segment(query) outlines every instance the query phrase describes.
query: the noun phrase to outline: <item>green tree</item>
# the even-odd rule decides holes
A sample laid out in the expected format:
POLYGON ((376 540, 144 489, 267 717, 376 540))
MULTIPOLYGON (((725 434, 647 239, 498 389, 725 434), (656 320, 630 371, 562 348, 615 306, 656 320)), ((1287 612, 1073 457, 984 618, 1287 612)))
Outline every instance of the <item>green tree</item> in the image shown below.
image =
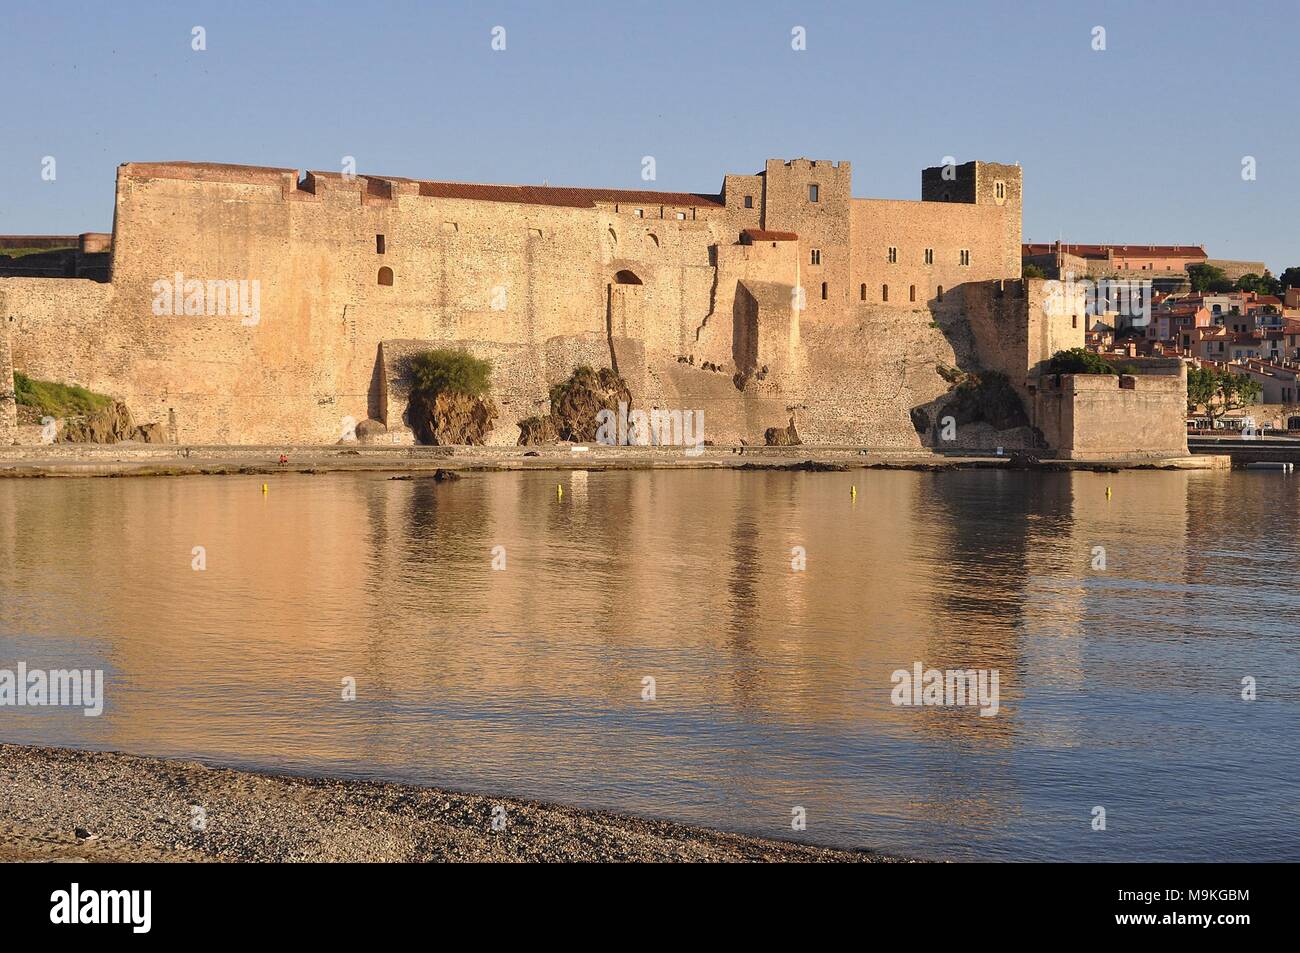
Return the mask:
POLYGON ((1282 291, 1281 283, 1266 270, 1263 276, 1256 275, 1252 273, 1245 274, 1236 281, 1236 290, 1250 292, 1255 292, 1262 295, 1281 295, 1282 291))
POLYGON ((1229 411, 1240 409, 1258 401, 1262 392, 1262 386, 1251 377, 1226 370, 1209 366, 1189 369, 1187 388, 1187 409, 1189 414, 1194 414, 1201 408, 1213 422, 1229 411))
POLYGON ((1022 267, 1022 277, 1026 279, 1034 278, 1039 279, 1045 278, 1046 275, 1042 268, 1033 264, 1027 264, 1022 267))
POLYGON ((1235 289, 1235 285, 1227 276, 1223 269, 1204 263, 1200 263, 1189 266, 1187 270, 1193 291, 1198 292, 1224 293, 1235 289))
POLYGON ((1300 287, 1300 267, 1293 266, 1285 269, 1279 279, 1279 285, 1284 288, 1289 287, 1300 287))

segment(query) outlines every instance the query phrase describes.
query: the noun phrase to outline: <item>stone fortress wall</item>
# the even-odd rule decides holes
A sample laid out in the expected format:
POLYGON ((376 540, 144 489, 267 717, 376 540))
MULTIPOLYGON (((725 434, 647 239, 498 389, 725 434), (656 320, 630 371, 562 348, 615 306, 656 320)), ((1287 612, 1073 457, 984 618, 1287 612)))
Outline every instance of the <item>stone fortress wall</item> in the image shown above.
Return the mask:
POLYGON ((705 411, 705 438, 717 443, 762 443, 763 430, 794 418, 805 441, 903 449, 922 446, 908 409, 936 401, 949 390, 938 367, 1003 369, 1028 396, 1027 377, 1056 349, 1082 345, 1085 320, 1038 311, 1042 282, 1020 282, 1021 174, 1018 166, 973 162, 923 171, 921 201, 853 199, 850 163, 773 159, 756 175, 727 175, 719 194, 479 185, 199 163, 125 164, 118 169, 110 281, 0 277, 0 319, 16 367, 35 377, 78 384, 124 399, 139 422, 160 422, 178 444, 333 443, 356 421, 382 420, 393 443, 412 441, 404 424, 403 366, 410 354, 425 347, 463 347, 494 362, 494 396, 502 411, 490 442, 513 445, 519 419, 547 411, 547 389, 581 364, 615 367, 628 382, 638 407, 705 411), (210 315, 192 292, 212 282, 256 282, 256 309, 210 315), (157 314, 159 302, 183 313, 157 314))

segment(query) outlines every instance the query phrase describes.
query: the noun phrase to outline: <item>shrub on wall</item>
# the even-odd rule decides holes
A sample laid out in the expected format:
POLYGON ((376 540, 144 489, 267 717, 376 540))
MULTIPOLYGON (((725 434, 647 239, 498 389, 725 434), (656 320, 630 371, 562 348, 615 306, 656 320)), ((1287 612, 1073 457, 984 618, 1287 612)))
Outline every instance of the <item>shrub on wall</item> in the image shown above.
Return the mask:
POLYGON ((478 359, 463 349, 436 349, 416 354, 411 360, 411 371, 414 391, 422 392, 431 397, 440 394, 455 394, 467 397, 478 398, 485 396, 490 389, 491 365, 489 361, 478 359))
POLYGON ((1115 367, 1099 355, 1080 347, 1056 352, 1049 362, 1047 372, 1053 374, 1116 374, 1115 367))

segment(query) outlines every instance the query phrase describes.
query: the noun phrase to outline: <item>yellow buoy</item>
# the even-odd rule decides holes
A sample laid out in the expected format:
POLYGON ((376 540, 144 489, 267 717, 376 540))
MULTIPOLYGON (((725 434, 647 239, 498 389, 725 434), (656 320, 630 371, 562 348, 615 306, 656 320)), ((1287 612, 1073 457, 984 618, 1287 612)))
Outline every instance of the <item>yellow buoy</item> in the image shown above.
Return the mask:
POLYGON ((856 499, 857 494, 856 485, 851 485, 850 495, 852 499, 856 499))
POLYGON ((557 499, 562 499, 563 495, 563 488, 561 484, 557 484, 557 499))
POLYGON ((264 483, 262 485, 262 492, 266 495, 269 491, 268 484, 264 483))

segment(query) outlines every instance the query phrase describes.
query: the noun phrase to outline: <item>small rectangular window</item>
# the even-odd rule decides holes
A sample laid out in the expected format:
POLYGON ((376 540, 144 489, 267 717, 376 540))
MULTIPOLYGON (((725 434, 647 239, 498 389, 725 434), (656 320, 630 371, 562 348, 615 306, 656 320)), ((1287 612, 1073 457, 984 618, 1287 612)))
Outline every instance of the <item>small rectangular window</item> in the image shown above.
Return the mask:
POLYGON ((962 249, 960 252, 960 265, 965 266, 969 266, 970 262, 970 254, 969 250, 962 249))
POLYGON ((934 260, 934 253, 932 248, 926 248, 924 251, 924 263, 927 265, 932 265, 934 260))
POLYGON ((887 261, 892 264, 897 262, 897 247, 893 246, 890 246, 887 251, 887 261))
POLYGON ((748 209, 753 209, 753 195, 746 195, 744 198, 744 207, 748 209))
POLYGON ((821 265, 821 251, 818 249, 812 249, 810 253, 810 265, 821 265))
POLYGON ((679 211, 675 213, 676 220, 685 220, 686 216, 684 212, 679 211))
POLYGON ((809 184, 809 201, 814 203, 819 202, 819 186, 816 184, 809 184))
POLYGON ((644 209, 640 208, 637 208, 634 213, 634 217, 640 218, 644 217, 644 209))
POLYGON ((376 252, 381 255, 385 253, 385 236, 382 234, 376 234, 376 252))

